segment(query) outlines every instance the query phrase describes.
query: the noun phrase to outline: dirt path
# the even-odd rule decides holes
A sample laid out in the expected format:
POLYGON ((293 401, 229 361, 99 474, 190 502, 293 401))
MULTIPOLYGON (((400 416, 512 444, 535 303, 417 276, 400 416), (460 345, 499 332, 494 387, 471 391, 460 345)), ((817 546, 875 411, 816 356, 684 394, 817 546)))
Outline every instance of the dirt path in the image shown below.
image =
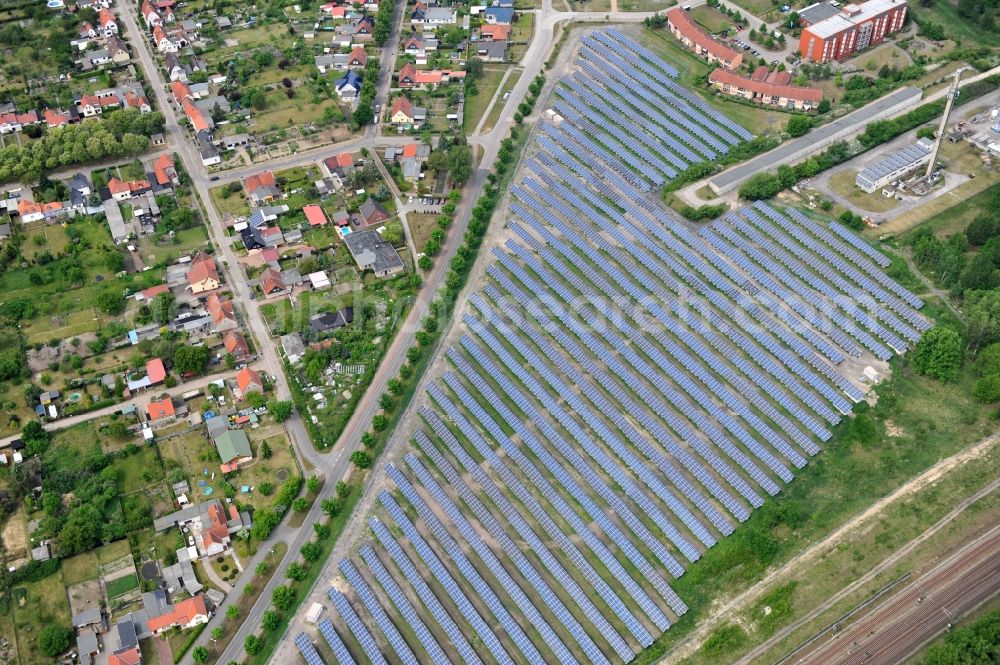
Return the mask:
MULTIPOLYGON (((718 607, 697 628, 670 651, 661 662, 677 662, 692 655, 718 626, 732 620, 742 608, 755 602, 768 590, 807 567, 837 545, 846 536, 870 520, 877 517, 889 506, 924 489, 958 466, 981 457, 1000 441, 1000 433, 994 433, 966 449, 937 463, 850 519, 822 540, 811 545, 781 567, 773 570, 757 583, 718 607)), ((926 532, 911 543, 915 547, 934 534, 926 532)), ((862 583, 863 578, 854 584, 862 583)))

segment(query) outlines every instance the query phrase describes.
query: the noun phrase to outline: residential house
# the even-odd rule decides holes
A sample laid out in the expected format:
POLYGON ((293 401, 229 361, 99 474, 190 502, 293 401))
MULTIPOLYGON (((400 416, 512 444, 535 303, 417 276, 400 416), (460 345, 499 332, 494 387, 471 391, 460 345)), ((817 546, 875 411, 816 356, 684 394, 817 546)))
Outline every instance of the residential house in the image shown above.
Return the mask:
MULTIPOLYGON (((342 69, 343 65, 338 67, 338 56, 343 56, 343 54, 322 54, 314 56, 314 63, 320 74, 324 74, 335 69, 342 69)), ((346 56, 339 59, 346 65, 346 56)))
POLYGON ((158 158, 154 164, 154 169, 153 171, 156 183, 162 186, 179 185, 179 179, 174 162, 170 153, 163 153, 158 158))
POLYGON ((22 223, 29 223, 37 221, 53 219, 66 214, 66 210, 62 202, 37 203, 21 199, 18 204, 18 212, 22 223))
POLYGON ((119 36, 111 35, 106 42, 105 47, 110 55, 112 62, 118 65, 127 64, 130 60, 130 55, 124 41, 119 36))
POLYGON ((212 136, 210 132, 206 130, 202 130, 197 132, 196 136, 202 160, 204 166, 211 166, 221 163, 221 156, 218 150, 212 140, 212 136))
POLYGON ((148 0, 143 0, 141 7, 141 13, 145 22, 147 29, 151 29, 157 26, 161 26, 164 20, 148 0))
POLYGON ((311 316, 309 322, 310 330, 314 337, 324 333, 339 329, 352 323, 354 314, 353 308, 349 307, 345 307, 335 312, 325 312, 311 316))
POLYGON ((178 413, 178 406, 170 396, 163 399, 150 402, 147 408, 147 416, 150 421, 164 421, 177 417, 178 413))
POLYGON ((114 14, 107 8, 102 8, 99 12, 98 16, 99 24, 99 28, 103 36, 107 37, 119 34, 119 29, 114 14))
POLYGON ((255 370, 249 367, 244 367, 235 375, 236 387, 235 393, 238 399, 244 399, 250 392, 255 391, 260 393, 264 393, 264 386, 263 381, 259 373, 255 370))
POLYGON ((336 175, 340 180, 344 180, 354 169, 354 161, 352 153, 348 152, 343 152, 324 160, 324 165, 328 173, 332 175, 336 175))
POLYGON ((403 45, 403 53, 410 55, 424 54, 424 40, 419 34, 414 31, 408 36, 403 45))
POLYGON ((0 134, 6 134, 16 132, 20 132, 24 126, 39 124, 40 120, 36 111, 32 110, 24 113, 11 112, 0 114, 0 134))
POLYGON ((282 279, 279 271, 272 267, 268 267, 261 276, 259 281, 261 289, 266 297, 272 297, 280 295, 285 292, 286 286, 282 279))
POLYGON ((227 353, 232 355, 238 361, 246 359, 250 353, 248 344, 243 334, 235 330, 231 330, 223 337, 223 345, 227 353))
POLYGON ((406 97, 400 96, 395 99, 389 113, 390 122, 395 125, 400 126, 405 126, 418 124, 423 122, 426 118, 426 109, 414 106, 406 97))
POLYGON ((280 343, 283 351, 289 363, 294 364, 298 363, 304 355, 305 351, 305 346, 300 334, 296 332, 287 334, 280 337, 280 343))
POLYGON ((91 196, 91 184, 87 176, 82 173, 76 173, 67 183, 70 199, 70 205, 78 214, 88 214, 89 210, 88 198, 91 196))
POLYGON ((509 25, 513 22, 514 14, 513 8, 505 7, 488 7, 484 13, 484 18, 487 24, 494 24, 509 25))
POLYGON ((457 13, 454 7, 446 6, 430 6, 425 9, 415 8, 411 16, 411 24, 418 25, 428 25, 435 26, 455 24, 457 19, 457 13))
POLYGON ((281 191, 277 188, 275 178, 273 172, 269 171, 265 171, 260 173, 249 176, 244 181, 244 189, 248 199, 252 205, 259 206, 275 201, 281 197, 281 191))
POLYGON ((177 53, 167 53, 165 56, 165 68, 168 74, 169 80, 173 82, 177 81, 186 82, 188 78, 187 72, 181 63, 177 53))
POLYGON ((359 226, 373 226, 388 220, 389 214, 381 204, 369 196, 361 205, 359 209, 358 216, 359 226))
POLYGON ((191 262, 190 267, 186 273, 186 277, 188 284, 188 289, 195 295, 218 289, 220 285, 220 279, 214 259, 206 254, 199 252, 191 262))
POLYGON ((352 34, 354 40, 360 42, 367 41, 371 39, 374 32, 374 17, 366 15, 358 19, 356 23, 353 25, 352 34))
POLYGON ((179 45, 169 37, 161 25, 156 25, 153 29, 152 37, 154 44, 159 52, 164 53, 177 53, 179 49, 179 45))
POLYGON ((152 190, 152 186, 150 182, 144 179, 140 180, 123 181, 113 176, 108 183, 108 189, 114 199, 120 202, 129 200, 152 190))
POLYGON ((235 329, 238 325, 236 317, 233 303, 230 299, 220 296, 216 293, 210 293, 206 299, 206 309, 209 313, 212 319, 212 327, 215 332, 223 332, 235 329))
POLYGON ((377 231, 370 230, 356 232, 346 235, 343 239, 357 265, 360 270, 372 270, 377 277, 388 277, 404 271, 404 264, 396 251, 391 244, 385 241, 377 231))
POLYGON ((355 46, 347 57, 347 61, 346 66, 352 68, 363 68, 367 65, 368 56, 367 52, 363 46, 355 46))
MULTIPOLYGON (((185 529, 193 537, 198 556, 206 557, 216 556, 229 548, 231 534, 250 526, 250 517, 240 513, 235 505, 230 505, 227 510, 218 499, 208 502, 190 505, 182 509, 155 519, 153 526, 158 533, 174 527, 180 530, 185 529)), ((178 550, 178 561, 190 560, 185 550, 178 550), (181 551, 185 551, 185 556, 181 556, 181 551)))
POLYGON ((718 67, 709 75, 709 82, 725 94, 738 97, 767 105, 771 105, 790 110, 810 110, 817 107, 822 98, 822 89, 802 86, 790 85, 791 72, 770 71, 765 65, 755 69, 751 77, 745 77, 718 67))
POLYGON ((341 78, 336 81, 335 85, 338 96, 342 102, 352 102, 356 100, 362 85, 362 77, 355 71, 352 70, 345 73, 341 78))
POLYGON ((484 62, 505 62, 507 59, 508 43, 504 41, 481 41, 476 44, 477 57, 484 62))
POLYGON ((696 23, 689 13, 681 8, 675 7, 667 12, 667 25, 673 35, 683 44, 698 55, 704 57, 711 63, 717 63, 728 70, 737 70, 743 62, 743 53, 729 47, 715 39, 696 23))
POLYGON ((311 227, 324 226, 329 223, 326 215, 321 206, 314 204, 303 206, 303 212, 308 222, 311 227))
POLYGON ((51 109, 45 109, 43 115, 46 126, 50 129, 52 129, 64 126, 71 122, 71 115, 68 113, 51 109))
POLYGON ((511 26, 508 24, 484 24, 479 31, 479 39, 483 41, 506 42, 510 39, 511 26))
POLYGON ((242 465, 254 461, 249 440, 245 432, 238 430, 227 430, 215 437, 214 444, 222 462, 221 469, 222 473, 229 473, 235 471, 242 465))
POLYGON ((90 22, 83 22, 78 29, 78 36, 85 44, 87 39, 93 39, 97 37, 98 32, 90 22))
POLYGON ((182 630, 209 622, 210 617, 203 595, 198 595, 175 604, 171 612, 149 619, 148 628, 155 635, 177 626, 182 630))

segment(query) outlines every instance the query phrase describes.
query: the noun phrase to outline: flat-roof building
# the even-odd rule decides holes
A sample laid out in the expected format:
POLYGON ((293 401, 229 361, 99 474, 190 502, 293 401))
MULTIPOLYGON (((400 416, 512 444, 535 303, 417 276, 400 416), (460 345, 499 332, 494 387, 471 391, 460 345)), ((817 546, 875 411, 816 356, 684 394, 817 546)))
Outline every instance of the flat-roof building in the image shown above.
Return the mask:
POLYGON ((932 142, 927 139, 921 139, 915 143, 886 156, 871 164, 857 174, 855 183, 861 190, 867 193, 872 193, 911 173, 929 162, 933 146, 932 142))
POLYGON ((821 63, 848 58, 857 52, 881 43, 886 36, 896 32, 903 27, 908 8, 907 0, 871 0, 860 4, 853 3, 838 7, 829 3, 822 3, 837 9, 836 13, 814 22, 809 20, 830 14, 830 7, 811 6, 800 12, 800 20, 805 26, 801 33, 799 51, 803 58, 812 62, 821 63))

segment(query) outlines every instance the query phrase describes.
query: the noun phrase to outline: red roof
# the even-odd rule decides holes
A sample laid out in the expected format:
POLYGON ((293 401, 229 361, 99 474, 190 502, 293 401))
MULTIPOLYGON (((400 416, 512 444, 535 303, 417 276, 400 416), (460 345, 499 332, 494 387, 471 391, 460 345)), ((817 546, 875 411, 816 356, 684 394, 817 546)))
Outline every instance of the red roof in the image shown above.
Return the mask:
POLYGON ((168 292, 170 289, 169 285, 165 284, 161 284, 156 286, 148 288, 142 291, 141 294, 143 298, 149 300, 162 293, 168 292))
POLYGON ((349 152, 344 152, 336 155, 325 160, 325 163, 330 172, 338 169, 348 169, 353 168, 354 164, 353 155, 349 152))
POLYGON ((404 85, 404 81, 411 81, 417 75, 417 69, 413 63, 407 62, 400 70, 398 77, 400 85, 404 85))
POLYGON ((171 90, 176 103, 181 104, 184 99, 191 97, 191 92, 188 85, 180 81, 173 81, 171 84, 171 90))
POLYGON ((250 194, 258 188, 264 186, 277 186, 273 172, 269 171, 265 171, 260 173, 249 176, 245 179, 244 184, 247 193, 250 194))
POLYGON ((355 65, 362 66, 366 65, 368 56, 365 47, 355 46, 349 55, 348 62, 349 65, 355 65))
POLYGON ((207 279, 218 280, 218 271, 214 259, 206 254, 200 253, 192 260, 191 267, 186 274, 186 278, 190 284, 198 283, 207 279))
POLYGON ((106 8, 102 8, 99 13, 99 19, 100 23, 103 27, 107 28, 109 24, 116 24, 115 18, 111 11, 106 8))
POLYGON ((168 40, 164 30, 160 25, 156 25, 153 30, 153 40, 158 49, 160 45, 164 40, 168 40))
POLYGON ((259 373, 249 367, 245 367, 236 374, 236 381, 240 392, 245 393, 248 388, 252 386, 263 387, 263 383, 259 373))
POLYGON ((709 82, 733 86, 764 96, 774 96, 817 103, 822 100, 822 89, 789 85, 782 85, 740 76, 721 68, 717 68, 710 74, 709 82))
POLYGON ((198 595, 175 604, 172 611, 158 617, 151 618, 148 623, 148 629, 154 633, 176 625, 185 626, 192 622, 197 616, 209 616, 203 596, 198 595))
POLYGON ((175 409, 171 398, 168 397, 162 400, 151 402, 147 409, 150 420, 157 420, 166 417, 175 415, 175 409))
POLYGON ((416 157, 417 153, 417 147, 418 147, 416 143, 410 143, 403 146, 402 157, 416 157))
POLYGON ((215 293, 211 293, 206 300, 206 308, 210 314, 215 325, 218 325, 227 319, 235 321, 234 307, 232 301, 227 298, 221 297, 215 293))
POLYGON ((162 360, 158 358, 150 359, 146 364, 146 371, 151 383, 155 385, 165 380, 167 373, 162 360))
POLYGON ((191 122, 193 128, 196 133, 205 130, 209 130, 210 126, 200 110, 193 103, 189 98, 185 98, 182 103, 183 109, 191 122))
POLYGON ((327 224, 328 220, 323 210, 319 205, 312 204, 304 207, 303 211, 308 221, 311 226, 321 226, 327 224))
POLYGON ((132 648, 117 654, 109 654, 108 659, 108 665, 141 665, 142 661, 140 649, 137 647, 132 647, 132 648))
POLYGON ((152 6, 148 1, 149 0, 144 0, 141 7, 141 11, 143 16, 147 23, 149 22, 151 15, 157 14, 156 10, 152 6))
POLYGON ((278 261, 279 256, 278 249, 272 247, 261 248, 260 253, 261 257, 263 258, 265 262, 269 262, 278 261))
POLYGON ((508 41, 511 28, 511 26, 507 24, 486 24, 480 27, 480 34, 481 38, 489 38, 493 41, 508 41))
POLYGON ((411 102, 405 97, 401 96, 396 98, 390 111, 390 118, 400 112, 404 113, 407 117, 412 118, 413 116, 413 107, 411 102))
POLYGON ((38 213, 43 213, 61 210, 63 206, 62 202, 38 203, 32 202, 21 199, 18 205, 19 214, 23 216, 27 214, 38 213))
POLYGON ((169 153, 162 153, 154 165, 154 171, 158 184, 163 185, 167 184, 171 182, 171 177, 169 170, 174 169, 175 165, 171 156, 169 153))
POLYGON ((45 109, 44 116, 45 121, 48 127, 52 128, 61 126, 70 123, 70 114, 50 109, 45 109))
POLYGON ((228 353, 230 353, 237 357, 246 356, 249 352, 249 348, 245 338, 242 334, 236 331, 231 331, 226 334, 223 341, 224 347, 228 353))
POLYGON ((108 188, 111 194, 114 195, 127 192, 132 193, 151 189, 151 183, 147 180, 141 180, 123 181, 113 177, 108 183, 108 188))
POLYGON ((266 295, 280 289, 285 288, 279 272, 273 268, 269 268, 265 270, 260 279, 260 285, 262 290, 266 295))
POLYGON ((670 24, 686 38, 715 57, 737 65, 742 61, 742 53, 726 46, 712 37, 699 25, 695 22, 687 11, 675 7, 667 12, 667 17, 670 24))

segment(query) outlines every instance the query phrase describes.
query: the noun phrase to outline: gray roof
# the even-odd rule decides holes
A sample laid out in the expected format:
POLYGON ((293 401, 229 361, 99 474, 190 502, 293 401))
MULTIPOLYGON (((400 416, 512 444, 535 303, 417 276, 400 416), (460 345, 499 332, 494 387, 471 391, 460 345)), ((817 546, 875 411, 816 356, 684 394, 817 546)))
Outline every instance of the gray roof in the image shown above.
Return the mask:
POLYGON ((213 439, 220 434, 228 429, 228 419, 223 416, 217 416, 208 419, 205 421, 209 437, 213 439))
POLYGON ((823 20, 833 17, 840 13, 840 8, 833 5, 829 2, 819 2, 797 11, 799 16, 807 25, 811 25, 823 20))
POLYGON ((98 641, 97 634, 92 632, 86 631, 76 636, 77 651, 82 665, 92 665, 93 661, 90 654, 99 653, 100 649, 98 641))
POLYGON ((497 59, 502 60, 506 58, 507 50, 507 42, 490 42, 479 42, 476 47, 479 54, 485 56, 490 59, 497 59))
POLYGON ((102 612, 100 607, 95 607, 73 615, 71 620, 74 628, 78 628, 102 622, 102 612))
POLYGON ((220 28, 226 28, 232 26, 232 22, 228 17, 224 16, 217 16, 216 19, 217 26, 220 28))
POLYGON ((115 627, 115 632, 118 638, 119 648, 127 649, 137 645, 138 642, 136 626, 131 618, 124 618, 117 623, 115 627))
POLYGON ((403 269, 403 263, 398 254, 391 244, 383 240, 377 232, 372 230, 351 233, 344 237, 344 241, 359 267, 363 270, 372 269, 376 274, 388 271, 403 269))
POLYGON ((149 618, 154 618, 160 616, 168 612, 170 608, 170 604, 167 600, 167 596, 163 589, 158 588, 153 591, 142 593, 143 606, 149 618))
POLYGON ((280 341, 282 348, 287 356, 300 356, 304 353, 305 349, 304 343, 299 333, 292 333, 281 336, 280 341))

